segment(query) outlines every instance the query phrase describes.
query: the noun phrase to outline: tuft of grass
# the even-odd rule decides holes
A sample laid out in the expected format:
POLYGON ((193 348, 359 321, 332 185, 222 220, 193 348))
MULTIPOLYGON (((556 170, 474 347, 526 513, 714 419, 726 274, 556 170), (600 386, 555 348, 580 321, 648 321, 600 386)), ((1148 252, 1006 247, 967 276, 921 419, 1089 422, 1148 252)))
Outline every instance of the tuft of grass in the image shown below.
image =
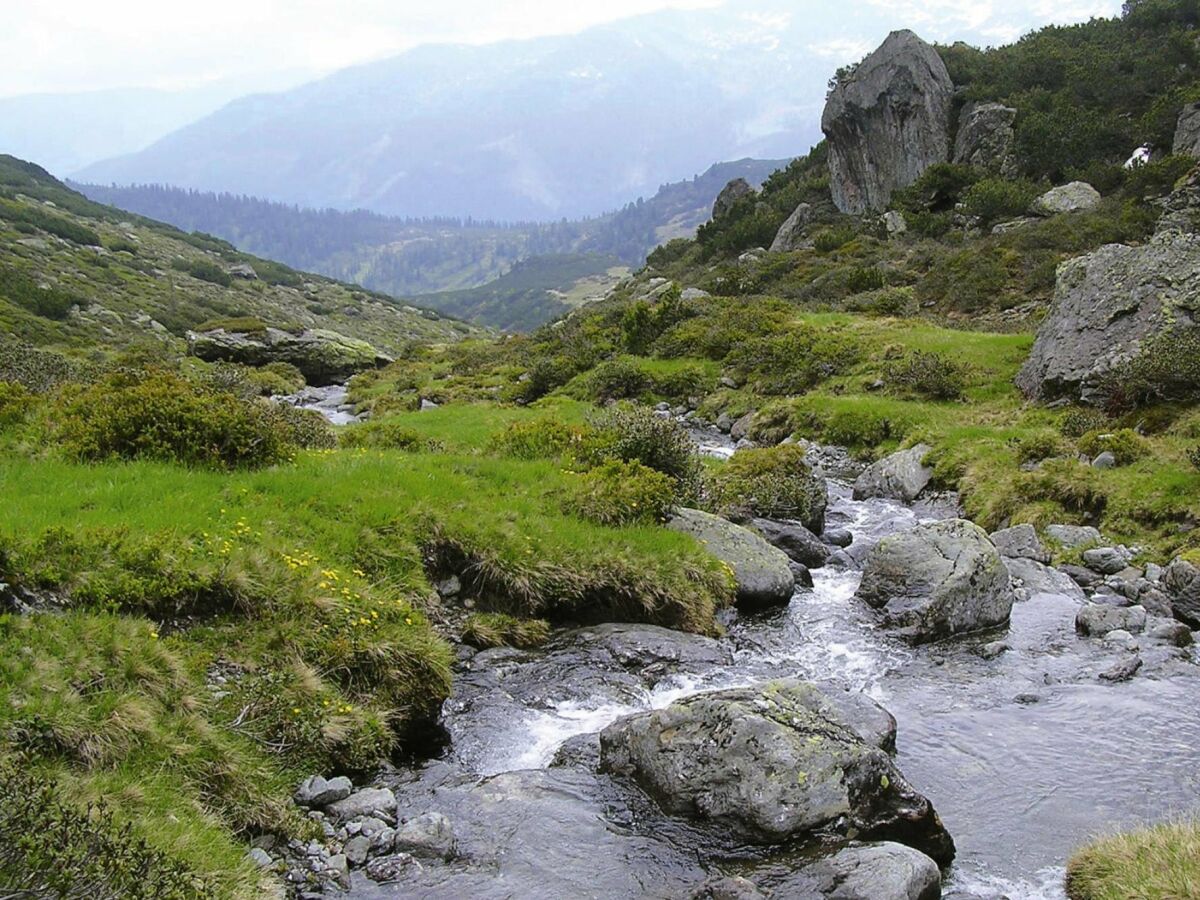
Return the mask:
POLYGON ((500 613, 473 613, 467 619, 462 632, 462 641, 479 649, 489 649, 501 647, 511 647, 521 649, 531 649, 542 645, 548 640, 550 633, 550 624, 544 620, 521 619, 500 613))
POLYGON ((1068 896, 1074 900, 1173 900, 1200 896, 1200 825, 1194 819, 1154 826, 1101 839, 1076 853, 1069 862, 1066 883, 1068 896))

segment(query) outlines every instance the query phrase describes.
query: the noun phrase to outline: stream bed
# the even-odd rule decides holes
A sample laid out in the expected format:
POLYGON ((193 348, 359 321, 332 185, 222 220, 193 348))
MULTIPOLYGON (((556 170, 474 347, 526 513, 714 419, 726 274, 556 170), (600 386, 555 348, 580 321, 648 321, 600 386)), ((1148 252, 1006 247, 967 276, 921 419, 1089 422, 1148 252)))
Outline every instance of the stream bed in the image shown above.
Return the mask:
POLYGON ((685 898, 712 873, 758 875, 788 860, 729 843, 728 837, 663 814, 635 788, 596 772, 598 731, 625 715, 665 705, 690 694, 793 677, 828 682, 869 694, 898 720, 896 764, 912 784, 933 802, 959 849, 942 889, 948 898, 1062 900, 1064 865, 1072 850, 1099 833, 1196 809, 1200 795, 1200 712, 1195 651, 1144 645, 1144 671, 1125 684, 1105 684, 1097 675, 1121 659, 1123 650, 1075 634, 1074 619, 1083 599, 1068 593, 1039 593, 1016 604, 1008 630, 921 647, 910 647, 875 627, 872 611, 854 597, 865 552, 882 537, 954 511, 878 500, 855 502, 846 483, 831 480, 828 526, 853 532, 849 553, 814 573, 814 588, 798 590, 786 610, 755 618, 731 618, 726 636, 716 640, 643 626, 600 626, 563 633, 539 651, 462 651, 444 721, 451 739, 443 758, 385 775, 379 782, 396 791, 401 819, 436 811, 452 823, 459 847, 455 862, 417 863, 383 885, 356 873, 351 894, 357 898, 685 898), (980 648, 1002 637, 1012 649, 989 661, 980 648))

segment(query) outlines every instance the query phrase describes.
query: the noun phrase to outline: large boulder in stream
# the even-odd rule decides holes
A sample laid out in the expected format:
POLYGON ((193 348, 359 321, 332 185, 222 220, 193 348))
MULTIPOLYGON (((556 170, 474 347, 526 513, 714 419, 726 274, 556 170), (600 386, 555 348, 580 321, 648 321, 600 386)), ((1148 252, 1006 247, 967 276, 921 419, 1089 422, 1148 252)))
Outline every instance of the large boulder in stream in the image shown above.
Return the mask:
POLYGON ((1162 585, 1170 600, 1174 616, 1192 628, 1200 628, 1200 567, 1181 557, 1173 561, 1163 574, 1162 585))
POLYGON ((895 191, 910 185, 932 165, 948 161, 951 152, 949 126, 954 86, 944 63, 935 49, 909 30, 891 33, 881 46, 841 79, 831 92, 822 116, 822 128, 828 139, 832 198, 841 212, 857 215, 886 209, 895 191))
POLYGON ((857 596, 881 613, 884 624, 895 629, 907 640, 919 643, 1000 626, 1009 620, 1015 596, 1005 564, 984 530, 970 521, 954 519, 919 526, 911 531, 892 535, 880 541, 868 556, 857 596))
POLYGON ((344 382, 357 373, 388 364, 392 359, 377 352, 370 344, 332 331, 316 329, 293 332, 268 327, 261 330, 241 331, 218 328, 200 332, 187 332, 189 354, 208 362, 223 361, 252 366, 262 366, 276 362, 290 363, 299 369, 309 384, 317 387, 344 382))
POLYGON ((933 450, 929 445, 919 444, 913 447, 890 455, 878 461, 866 469, 855 481, 853 492, 854 499, 886 498, 911 503, 928 485, 933 475, 933 470, 924 465, 924 457, 933 450))
POLYGON ((737 605, 749 612, 787 604, 795 590, 795 578, 787 555, 756 534, 723 518, 697 510, 680 509, 667 525, 669 529, 694 536, 709 553, 729 567, 735 578, 737 605))
POLYGON ((901 844, 886 842, 877 844, 850 846, 771 885, 771 896, 791 900, 816 900, 823 897, 832 900, 938 900, 941 896, 941 874, 937 863, 923 852, 901 844))
POLYGON ((767 844, 851 834, 900 841, 946 864, 954 857, 954 844, 931 804, 904 779, 883 745, 880 708, 858 695, 823 691, 812 684, 782 680, 762 686, 697 695, 660 710, 634 715, 612 724, 601 733, 602 769, 634 780, 665 812, 709 822, 749 842, 767 844))

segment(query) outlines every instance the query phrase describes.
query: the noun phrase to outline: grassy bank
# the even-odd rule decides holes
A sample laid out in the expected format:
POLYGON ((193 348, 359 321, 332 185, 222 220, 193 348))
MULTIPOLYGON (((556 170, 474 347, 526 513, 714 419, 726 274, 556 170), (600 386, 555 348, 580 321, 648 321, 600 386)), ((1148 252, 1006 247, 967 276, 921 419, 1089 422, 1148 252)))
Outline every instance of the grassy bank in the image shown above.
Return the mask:
POLYGON ((1069 863, 1067 881, 1068 896, 1075 900, 1171 900, 1200 896, 1200 828, 1195 821, 1182 821, 1152 827, 1100 840, 1077 853, 1069 863))

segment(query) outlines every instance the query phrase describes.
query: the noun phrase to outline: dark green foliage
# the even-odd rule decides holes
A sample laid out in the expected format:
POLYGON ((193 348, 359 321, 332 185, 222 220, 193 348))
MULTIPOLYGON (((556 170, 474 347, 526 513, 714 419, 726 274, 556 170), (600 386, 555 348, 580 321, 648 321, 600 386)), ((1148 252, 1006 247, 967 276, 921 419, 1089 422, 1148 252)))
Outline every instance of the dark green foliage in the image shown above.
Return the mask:
POLYGON ((91 374, 89 368, 53 351, 36 349, 14 338, 0 336, 0 381, 18 384, 35 393, 44 393, 64 383, 79 380, 91 374))
POLYGON ((1079 442, 1079 451, 1092 459, 1104 452, 1111 452, 1119 465, 1129 465, 1146 456, 1149 452, 1148 441, 1132 429, 1125 428, 1110 432, 1096 431, 1084 435, 1079 442))
POLYGON ((1016 442, 1016 451, 1018 460, 1023 463, 1033 463, 1052 458, 1067 455, 1071 448, 1062 436, 1051 430, 1047 429, 1034 432, 1022 438, 1016 442))
POLYGON ((1200 398, 1200 327, 1177 329, 1147 341, 1138 356, 1115 368, 1105 375, 1099 387, 1105 410, 1114 415, 1153 403, 1176 401, 1193 402, 1200 398))
POLYGON ((1163 197, 1171 193, 1177 182, 1196 167, 1196 160, 1191 157, 1183 155, 1177 156, 1173 155, 1125 170, 1126 176, 1123 187, 1123 194, 1129 198, 1141 201, 1163 197))
POLYGON ((742 450, 712 474, 705 487, 710 506, 724 516, 742 519, 755 516, 794 519, 819 528, 825 506, 825 483, 813 476, 806 461, 804 449, 794 444, 775 447, 742 450))
POLYGON ((348 448, 369 448, 407 451, 412 452, 435 452, 441 449, 441 444, 430 439, 394 420, 373 420, 348 427, 340 432, 338 439, 340 446, 348 448))
POLYGON ((505 455, 527 460, 560 458, 571 452, 582 444, 587 434, 586 430, 578 426, 568 425, 552 419, 537 419, 537 420, 513 423, 493 438, 490 446, 493 451, 505 455))
POLYGON ((979 219, 981 227, 986 228, 999 221, 1024 215, 1040 192, 1038 186, 1028 181, 1018 181, 996 178, 985 178, 969 186, 962 195, 963 213, 979 219))
POLYGON ((1088 407, 1073 407, 1064 414, 1059 422, 1059 430, 1065 437, 1078 438, 1091 431, 1102 429, 1107 420, 1102 412, 1088 407))
POLYGON ((892 387, 901 392, 932 400, 960 400, 964 396, 970 374, 967 367, 941 354, 914 351, 900 361, 889 366, 886 371, 886 379, 892 387))
POLYGON ((675 497, 681 503, 693 502, 699 495, 701 479, 701 463, 694 445, 685 429, 672 420, 659 418, 646 408, 622 405, 598 414, 591 423, 594 433, 580 449, 579 458, 586 463, 597 464, 609 459, 637 462, 670 477, 675 484, 675 497))
POLYGON ((842 225, 835 227, 827 228, 816 233, 813 238, 815 250, 819 253, 828 254, 840 249, 857 237, 857 230, 852 225, 842 225))
POLYGON ((232 277, 218 264, 206 259, 193 259, 175 260, 171 266, 179 271, 184 272, 200 280, 226 287, 232 285, 232 277))
POLYGON ((664 520, 669 516, 675 501, 675 484, 672 478, 639 462, 609 459, 595 467, 575 476, 563 499, 564 509, 571 514, 595 523, 608 526, 621 526, 635 524, 654 524, 664 520))
POLYGON ((816 329, 810 326, 793 325, 772 334, 740 340, 732 348, 725 360, 727 366, 761 393, 774 396, 803 393, 830 377, 844 372, 861 358, 861 349, 851 335, 816 329))
POLYGON ((953 210, 968 189, 980 179, 980 172, 968 166, 945 163, 938 163, 929 168, 910 186, 894 194, 892 203, 894 207, 908 213, 932 212, 937 213, 953 210))
POLYGON ((623 344, 628 352, 637 355, 644 355, 653 343, 668 329, 693 314, 681 301, 681 291, 677 285, 672 285, 654 305, 639 300, 626 309, 621 322, 623 344))
POLYGON ((286 403, 271 403, 266 409, 269 418, 276 420, 278 427, 283 433, 287 443, 301 449, 310 450, 328 450, 337 447, 339 442, 325 417, 316 410, 299 408, 286 403))
POLYGON ((10 897, 55 898, 62 900, 86 900, 121 897, 130 900, 192 900, 211 895, 207 887, 181 864, 151 848, 143 839, 136 838, 128 826, 120 827, 109 808, 94 805, 82 810, 64 801, 57 783, 37 773, 31 761, 11 758, 0 763, 0 894, 10 897))
POLYGON ((885 286, 886 280, 883 271, 877 267, 858 266, 850 270, 846 279, 846 286, 848 291, 853 294, 866 292, 881 289, 885 286))
POLYGON ((38 282, 18 270, 11 268, 0 268, 0 298, 5 299, 41 317, 54 320, 64 320, 74 305, 85 305, 81 299, 70 293, 54 287, 41 287, 38 282))
POLYGON ((101 238, 95 230, 38 206, 0 199, 0 218, 19 224, 25 224, 47 233, 83 246, 101 246, 101 238))
POLYGON ((34 403, 34 398, 23 385, 4 381, 0 381, 0 432, 24 422, 32 410, 34 403))
POLYGON ((291 450, 285 430, 266 404, 248 401, 205 387, 165 371, 129 371, 115 373, 92 386, 64 388, 52 408, 49 439, 68 455, 82 460, 125 459, 151 459, 220 468, 253 467, 275 464, 289 458, 291 450))
POLYGON ((622 357, 603 362, 584 377, 584 392, 589 400, 602 401, 636 399, 647 393, 651 385, 651 378, 634 360, 622 357))

